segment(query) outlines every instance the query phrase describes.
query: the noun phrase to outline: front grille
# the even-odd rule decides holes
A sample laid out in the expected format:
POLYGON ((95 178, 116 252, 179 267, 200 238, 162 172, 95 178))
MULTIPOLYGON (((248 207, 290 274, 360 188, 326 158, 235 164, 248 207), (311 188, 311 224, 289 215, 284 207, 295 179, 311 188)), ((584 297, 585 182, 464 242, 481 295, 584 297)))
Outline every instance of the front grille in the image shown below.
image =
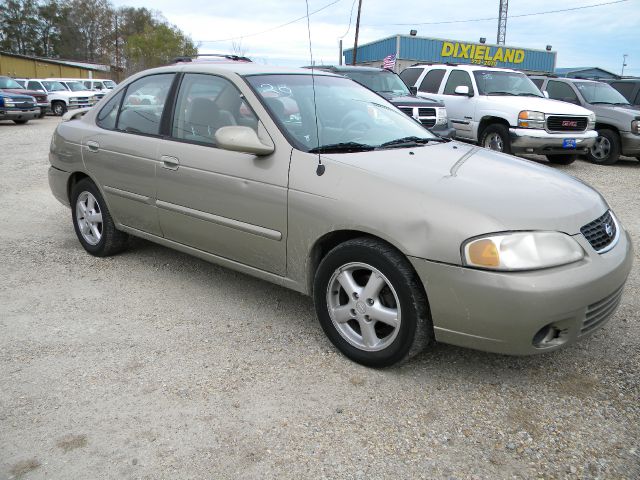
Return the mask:
POLYGON ((598 253, 609 249, 606 247, 610 247, 617 237, 617 225, 610 212, 608 211, 600 217, 590 223, 583 226, 580 231, 590 244, 598 253))
POLYGON ((399 107, 400 110, 407 115, 411 117, 413 117, 413 108, 411 107, 399 107))
POLYGON ((436 123, 436 119, 434 118, 430 119, 421 119, 420 121, 422 125, 428 128, 429 128, 433 127, 436 123))
POLYGON ((599 326, 603 325, 614 313, 620 302, 624 286, 622 286, 614 292, 601 300, 588 306, 586 312, 585 319, 581 328, 580 335, 586 334, 594 330, 599 326))
POLYGON ((588 121, 587 117, 567 116, 549 116, 547 119, 547 129, 550 131, 573 131, 577 132, 586 130, 588 121))
POLYGON ((436 112, 435 108, 426 108, 422 107, 418 109, 419 116, 421 117, 426 116, 430 116, 434 117, 436 116, 436 112))

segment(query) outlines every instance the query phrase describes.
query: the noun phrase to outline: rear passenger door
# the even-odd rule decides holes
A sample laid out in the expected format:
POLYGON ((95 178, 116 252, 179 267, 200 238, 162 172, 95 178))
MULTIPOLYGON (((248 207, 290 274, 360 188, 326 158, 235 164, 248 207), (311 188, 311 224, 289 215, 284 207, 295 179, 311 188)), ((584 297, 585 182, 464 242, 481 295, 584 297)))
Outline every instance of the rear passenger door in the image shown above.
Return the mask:
POLYGON ((82 142, 83 159, 90 174, 101 186, 112 214, 118 223, 155 235, 161 235, 155 201, 156 182, 155 175, 158 159, 159 142, 161 142, 161 121, 167 96, 175 77, 172 73, 145 76, 131 83, 126 89, 110 99, 98 113, 95 126, 82 142))
POLYGON ((218 129, 227 126, 239 125, 251 127, 264 137, 269 135, 237 86, 226 78, 210 74, 188 73, 183 76, 175 103, 170 137, 164 141, 158 155, 160 163, 157 173, 157 204, 161 227, 165 238, 265 271, 283 275, 286 267, 287 201, 288 172, 290 152, 279 152, 265 157, 217 148, 214 135, 218 129))

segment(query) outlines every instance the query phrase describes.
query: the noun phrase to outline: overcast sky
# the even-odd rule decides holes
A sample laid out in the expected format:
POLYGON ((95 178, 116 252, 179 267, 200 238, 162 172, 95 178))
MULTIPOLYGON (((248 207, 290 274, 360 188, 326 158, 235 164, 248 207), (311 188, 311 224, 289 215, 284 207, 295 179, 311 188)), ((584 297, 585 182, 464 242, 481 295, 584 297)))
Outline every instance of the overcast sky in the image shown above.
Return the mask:
MULTIPOLYGON (((598 66, 620 74, 623 54, 628 54, 626 73, 640 76, 640 0, 635 0, 579 10, 518 18, 518 15, 610 2, 614 0, 573 0, 566 2, 555 0, 510 0, 507 27, 506 45, 538 49, 550 44, 557 53, 557 67, 598 66)), ((305 0, 234 0, 213 2, 209 0, 155 0, 152 5, 200 45, 200 53, 229 53, 232 49, 232 37, 237 37, 247 55, 257 61, 277 65, 305 65, 310 63, 307 23, 305 19, 266 33, 259 33, 306 15, 305 0)), ((477 42, 480 37, 486 37, 488 43, 496 43, 498 0, 363 0, 359 43, 365 43, 399 33, 407 33, 413 28, 422 36, 477 42), (493 18, 485 21, 428 25, 424 23, 472 19, 493 18)), ((338 60, 338 40, 342 36, 345 48, 353 46, 357 5, 357 0, 309 0, 309 11, 313 12, 331 3, 335 3, 310 17, 312 51, 316 63, 335 64, 338 60), (354 4, 352 21, 349 29, 350 13, 354 4)), ((115 0, 114 4, 140 7, 150 5, 147 0, 115 0)))

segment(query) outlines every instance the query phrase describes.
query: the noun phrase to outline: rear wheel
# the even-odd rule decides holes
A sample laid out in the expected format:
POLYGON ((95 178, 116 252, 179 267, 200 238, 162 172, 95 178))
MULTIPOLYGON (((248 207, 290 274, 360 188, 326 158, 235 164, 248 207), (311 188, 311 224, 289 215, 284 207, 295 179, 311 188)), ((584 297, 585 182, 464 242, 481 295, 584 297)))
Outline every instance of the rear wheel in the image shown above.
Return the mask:
POLYGON ((333 344, 349 358, 361 364, 372 367, 383 367, 395 364, 416 354, 433 340, 433 329, 426 298, 422 285, 405 257, 393 247, 375 239, 359 238, 344 243, 331 250, 320 263, 314 279, 314 302, 319 320, 324 331, 333 344))
POLYGON ((577 159, 578 155, 576 154, 558 154, 554 155, 545 155, 550 163, 561 165, 568 165, 572 163, 577 159))
POLYGON ((27 120, 21 119, 23 120, 13 120, 14 122, 15 123, 20 125, 28 123, 29 120, 27 120))
POLYGON ((482 133, 480 141, 480 145, 485 148, 506 153, 511 153, 511 144, 508 130, 506 126, 501 124, 490 124, 482 133))
POLYGON ((74 185, 71 195, 72 216, 75 232, 81 244, 88 253, 99 257, 112 255, 126 249, 128 237, 126 233, 117 230, 103 198, 94 183, 90 179, 86 178, 74 185))
POLYGON ((53 101, 52 104, 51 109, 52 107, 52 112, 57 116, 62 116, 67 110, 66 104, 64 102, 60 101, 53 101))
POLYGON ((39 118, 41 118, 45 117, 46 113, 46 110, 43 108, 41 108, 41 111, 38 117, 39 118))
POLYGON ((616 163, 619 159, 621 151, 621 145, 618 133, 610 129, 602 129, 598 131, 598 136, 594 145, 590 149, 587 154, 587 159, 593 163, 604 165, 611 165, 616 163))

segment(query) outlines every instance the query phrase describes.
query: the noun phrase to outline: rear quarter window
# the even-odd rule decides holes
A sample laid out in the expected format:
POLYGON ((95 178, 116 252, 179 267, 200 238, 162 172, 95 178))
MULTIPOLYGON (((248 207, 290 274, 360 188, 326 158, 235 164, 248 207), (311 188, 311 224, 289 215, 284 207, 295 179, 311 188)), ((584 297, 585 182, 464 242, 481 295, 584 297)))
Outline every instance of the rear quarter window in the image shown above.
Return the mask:
POLYGON ((419 77, 422 73, 423 69, 419 68, 409 68, 400 73, 400 77, 404 82, 408 86, 415 86, 419 77))

